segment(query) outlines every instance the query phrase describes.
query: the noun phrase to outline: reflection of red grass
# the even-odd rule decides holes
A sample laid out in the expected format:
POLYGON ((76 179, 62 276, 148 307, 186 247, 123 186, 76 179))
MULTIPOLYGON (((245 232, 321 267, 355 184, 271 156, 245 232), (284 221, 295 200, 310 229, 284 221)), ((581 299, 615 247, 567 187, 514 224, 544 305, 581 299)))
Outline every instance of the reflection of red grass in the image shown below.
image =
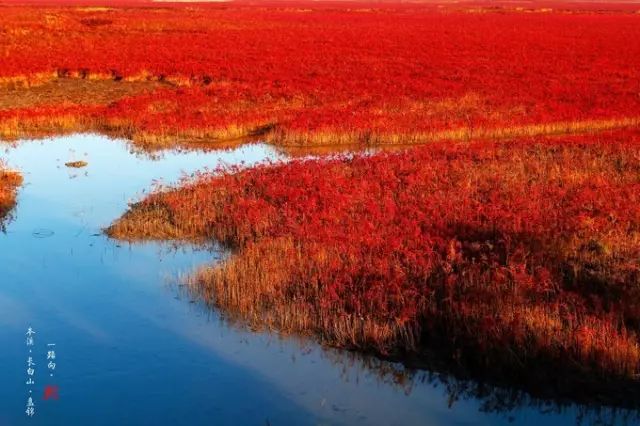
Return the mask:
POLYGON ((131 80, 160 80, 167 88, 107 103, 55 106, 42 99, 42 105, 23 108, 4 107, 0 114, 0 135, 10 137, 59 131, 94 130, 124 134, 146 144, 169 143, 178 136, 199 139, 232 139, 256 133, 281 144, 394 143, 500 135, 581 132, 613 127, 640 119, 640 100, 637 83, 640 66, 640 16, 625 9, 607 13, 521 13, 510 6, 505 13, 471 13, 461 5, 439 8, 433 4, 299 3, 286 2, 268 8, 241 4, 159 8, 54 8, 4 7, 0 19, 0 45, 6 59, 0 66, 0 80, 4 87, 37 85, 60 76, 69 78, 131 80))
POLYGON ((156 193, 137 205, 108 231, 118 238, 213 238, 233 244, 238 252, 218 268, 202 271, 197 278, 205 295, 230 314, 253 324, 316 335, 329 344, 372 350, 386 354, 419 352, 435 343, 477 366, 520 369, 549 364, 560 370, 632 378, 640 366, 637 332, 640 322, 639 288, 640 266, 640 133, 630 132, 599 137, 520 141, 501 144, 488 142, 427 147, 401 153, 339 159, 302 161, 198 178, 181 189, 156 193))

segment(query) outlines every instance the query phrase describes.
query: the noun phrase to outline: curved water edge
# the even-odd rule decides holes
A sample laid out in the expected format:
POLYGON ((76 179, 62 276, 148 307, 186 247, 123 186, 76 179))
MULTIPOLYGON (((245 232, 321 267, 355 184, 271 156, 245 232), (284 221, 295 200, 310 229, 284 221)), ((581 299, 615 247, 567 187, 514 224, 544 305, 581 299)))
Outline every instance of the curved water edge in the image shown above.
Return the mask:
MULTIPOLYGON (((5 385, 0 391, 0 424, 148 424, 319 424, 532 424, 544 421, 550 424, 595 423, 623 424, 638 421, 637 412, 538 401, 525 394, 453 378, 444 374, 406 369, 402 365, 344 351, 324 348, 310 341, 279 337, 274 334, 248 331, 225 320, 181 287, 181 275, 224 255, 215 247, 155 243, 125 244, 106 238, 100 231, 125 211, 129 202, 143 195, 154 183, 172 184, 185 174, 225 164, 250 166, 261 161, 286 159, 271 146, 254 144, 223 151, 172 151, 150 154, 135 151, 125 140, 111 140, 95 135, 75 135, 42 141, 26 141, 5 147, 0 157, 23 174, 25 182, 5 234, 0 234, 0 342, 0 374, 5 385), (54 379, 62 394, 59 401, 36 401, 36 416, 28 421, 23 413, 28 391, 25 381, 26 350, 22 335, 32 325, 43 342, 54 341, 58 347, 59 366, 54 379), (87 161, 87 167, 76 170, 64 167, 69 161, 87 161)), ((49 379, 42 368, 36 390, 49 379)))

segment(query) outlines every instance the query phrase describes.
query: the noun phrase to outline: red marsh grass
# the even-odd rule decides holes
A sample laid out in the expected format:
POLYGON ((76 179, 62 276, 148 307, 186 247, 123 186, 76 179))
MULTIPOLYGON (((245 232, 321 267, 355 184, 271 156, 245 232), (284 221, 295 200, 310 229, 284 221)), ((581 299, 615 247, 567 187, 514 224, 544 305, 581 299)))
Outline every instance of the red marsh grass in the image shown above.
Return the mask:
POLYGON ((640 62, 640 17, 619 4, 604 3, 567 13, 567 3, 544 14, 531 14, 506 6, 482 8, 483 13, 471 13, 461 4, 396 3, 338 4, 302 1, 288 6, 240 3, 159 8, 133 4, 109 9, 80 9, 64 4, 36 7, 5 4, 0 15, 0 51, 5 59, 0 66, 0 139, 16 139, 84 131, 129 138, 146 149, 224 143, 241 139, 260 139, 280 146, 371 145, 430 143, 435 141, 525 137, 558 134, 582 134, 639 126, 640 108, 637 85, 640 62))
POLYGON ((2 164, 0 164, 0 221, 2 221, 10 210, 14 207, 16 198, 16 189, 22 182, 21 176, 16 172, 3 169, 2 164))
POLYGON ((640 357, 637 334, 640 324, 640 133, 619 132, 598 136, 438 145, 413 149, 405 152, 291 162, 201 176, 179 188, 160 190, 136 204, 106 231, 118 239, 210 239, 227 243, 235 253, 222 264, 200 269, 191 280, 195 291, 231 318, 252 326, 311 336, 328 345, 420 362, 431 358, 435 347, 439 358, 470 372, 496 379, 515 379, 533 386, 549 380, 568 392, 613 391, 637 385, 640 357))

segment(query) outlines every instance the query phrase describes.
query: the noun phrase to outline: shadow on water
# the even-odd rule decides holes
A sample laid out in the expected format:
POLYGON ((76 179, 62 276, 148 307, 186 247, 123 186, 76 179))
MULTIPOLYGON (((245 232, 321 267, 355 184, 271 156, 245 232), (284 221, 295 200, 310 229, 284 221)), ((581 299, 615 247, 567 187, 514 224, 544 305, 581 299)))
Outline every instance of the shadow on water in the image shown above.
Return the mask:
MULTIPOLYGON (((491 424, 499 423, 495 417, 508 424, 523 424, 533 412, 533 419, 543 420, 555 424, 596 425, 633 425, 640 424, 639 402, 630 398, 621 403, 617 400, 612 404, 598 400, 598 396, 583 395, 585 402, 576 402, 576 398, 560 397, 552 390, 546 390, 541 397, 511 386, 501 386, 482 381, 450 364, 443 363, 439 354, 434 354, 432 362, 421 359, 419 364, 408 360, 397 361, 386 360, 370 354, 318 345, 309 337, 283 334, 276 337, 281 344, 296 345, 300 355, 315 353, 323 360, 331 364, 345 383, 358 383, 364 380, 374 381, 376 385, 393 389, 399 394, 410 396, 415 393, 422 394, 426 388, 439 393, 441 403, 449 410, 466 409, 469 403, 477 413, 492 418, 491 424)), ((247 326, 232 313, 215 312, 211 301, 202 301, 202 294, 188 284, 176 284, 176 291, 189 300, 198 300, 197 305, 203 314, 239 332, 246 332, 247 326)), ((446 419, 442 424, 458 424, 452 419, 446 419)))
POLYGON ((251 145, 213 152, 132 153, 126 142, 90 135, 77 135, 49 141, 27 141, 5 149, 0 158, 24 173, 24 182, 13 217, 0 237, 0 359, 0 425, 119 424, 123 425, 296 424, 369 424, 373 425, 450 424, 632 424, 639 421, 636 411, 544 401, 516 391, 456 378, 454 374, 407 368, 400 364, 350 352, 322 347, 310 341, 247 330, 215 313, 181 286, 181 278, 199 266, 225 256, 218 248, 158 243, 123 244, 107 239, 100 230, 124 212, 128 203, 157 183, 168 184, 178 181, 183 174, 217 166, 222 163, 251 165, 261 161, 287 158, 266 145, 251 145), (25 385, 27 353, 23 335, 30 325, 36 330, 36 385, 25 385), (56 343, 58 366, 53 377, 47 374, 46 343, 56 343), (60 386, 60 400, 43 401, 42 392, 47 383, 60 386), (35 394, 36 416, 28 419, 24 412, 30 389, 35 394), (65 162, 87 161, 85 169, 69 169, 65 162))

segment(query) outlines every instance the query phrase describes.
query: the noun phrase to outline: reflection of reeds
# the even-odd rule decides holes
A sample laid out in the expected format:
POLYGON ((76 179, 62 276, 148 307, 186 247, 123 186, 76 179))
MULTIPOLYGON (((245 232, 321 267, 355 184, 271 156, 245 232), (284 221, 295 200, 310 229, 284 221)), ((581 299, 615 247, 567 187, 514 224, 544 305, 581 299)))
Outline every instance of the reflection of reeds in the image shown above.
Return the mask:
POLYGON ((419 359, 436 346, 440 357, 476 375, 486 375, 498 380, 512 379, 534 388, 545 382, 562 382, 566 393, 636 388, 640 361, 640 351, 636 334, 640 320, 638 283, 640 224, 638 134, 626 132, 601 138, 571 138, 505 143, 480 142, 461 145, 432 146, 399 153, 328 160, 300 161, 201 178, 183 188, 159 192, 138 204, 107 231, 116 238, 210 238, 230 244, 237 252, 219 267, 201 269, 192 280, 198 292, 225 313, 255 327, 313 336, 326 344, 380 354, 385 357, 419 359))
POLYGON ((528 409, 544 414, 560 414, 565 413, 575 418, 575 425, 634 425, 640 421, 640 414, 637 400, 631 395, 625 395, 624 407, 612 406, 607 404, 622 402, 602 399, 602 394, 594 394, 583 390, 577 399, 568 399, 552 387, 541 387, 535 390, 535 394, 521 390, 521 383, 506 382, 496 386, 484 380, 470 380, 462 370, 456 370, 452 364, 445 365, 440 362, 422 366, 428 369, 409 368, 399 364, 356 352, 340 351, 330 348, 323 348, 321 356, 341 368, 341 375, 344 380, 359 382, 364 374, 373 376, 378 382, 387 386, 397 387, 408 395, 421 387, 428 386, 441 390, 450 408, 460 401, 476 400, 479 404, 479 412, 501 414, 508 418, 517 415, 518 411, 528 409))
MULTIPOLYGON (((293 343, 298 352, 307 355, 317 350, 318 356, 334 365, 340 372, 341 379, 346 382, 360 383, 371 378, 379 385, 395 388, 408 395, 425 387, 432 387, 442 394, 449 408, 461 401, 477 401, 479 412, 499 414, 511 419, 522 410, 532 410, 545 415, 564 414, 575 419, 575 425, 636 425, 640 420, 636 393, 626 387, 624 392, 611 392, 617 397, 608 399, 603 397, 603 392, 594 393, 587 389, 573 389, 572 393, 550 386, 540 386, 523 390, 523 383, 512 380, 497 382, 489 375, 470 374, 460 366, 442 359, 436 351, 427 357, 397 360, 387 359, 358 351, 347 351, 325 346, 316 347, 311 341, 312 336, 296 335, 276 335, 276 340, 287 337, 287 344, 293 343)), ((185 298, 199 298, 206 303, 195 305, 204 310, 201 314, 211 315, 213 321, 221 320, 227 325, 246 332, 246 321, 235 313, 222 310, 222 317, 206 309, 215 306, 215 297, 204 298, 203 288, 193 276, 182 276, 180 282, 188 285, 178 289, 185 298)))

